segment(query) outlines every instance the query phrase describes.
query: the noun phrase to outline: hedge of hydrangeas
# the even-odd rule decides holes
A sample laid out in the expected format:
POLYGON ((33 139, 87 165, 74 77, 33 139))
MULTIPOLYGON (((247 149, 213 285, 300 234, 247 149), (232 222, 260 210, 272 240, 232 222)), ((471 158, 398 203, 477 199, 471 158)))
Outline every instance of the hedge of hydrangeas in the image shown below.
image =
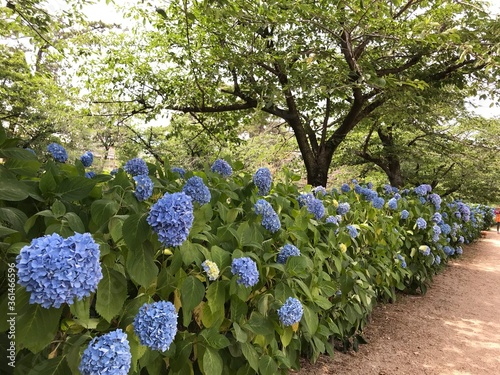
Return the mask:
MULTIPOLYGON (((81 165, 62 164, 61 149, 50 147, 55 160, 39 161, 30 151, 6 152, 5 159, 29 160, 24 169, 9 170, 9 162, 2 167, 3 186, 0 190, 0 245, 4 251, 3 274, 13 264, 18 271, 16 297, 18 363, 35 363, 38 369, 57 369, 66 374, 137 374, 141 373, 276 374, 299 368, 301 356, 306 355, 314 362, 321 353, 333 354, 333 341, 356 348, 375 303, 397 298, 396 290, 424 293, 433 276, 467 248, 492 221, 492 209, 441 196, 427 184, 403 190, 353 180, 333 189, 306 187, 298 189, 291 174, 284 182, 275 182, 267 169, 245 172, 242 164, 219 159, 203 170, 190 171, 133 159, 114 172, 87 178, 81 165)), ((13 146, 0 131, 0 152, 13 146)), ((2 309, 8 308, 7 289, 1 291, 2 309)), ((5 336, 9 327, 2 321, 0 328, 5 336)))

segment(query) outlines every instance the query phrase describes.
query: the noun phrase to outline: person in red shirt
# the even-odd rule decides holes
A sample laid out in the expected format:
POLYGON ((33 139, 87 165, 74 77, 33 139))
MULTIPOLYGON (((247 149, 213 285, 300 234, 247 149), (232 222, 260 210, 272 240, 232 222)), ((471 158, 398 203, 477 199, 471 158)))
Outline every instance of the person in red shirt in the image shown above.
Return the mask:
POLYGON ((497 207, 495 210, 495 218, 497 230, 497 233, 500 233, 500 207, 497 207))

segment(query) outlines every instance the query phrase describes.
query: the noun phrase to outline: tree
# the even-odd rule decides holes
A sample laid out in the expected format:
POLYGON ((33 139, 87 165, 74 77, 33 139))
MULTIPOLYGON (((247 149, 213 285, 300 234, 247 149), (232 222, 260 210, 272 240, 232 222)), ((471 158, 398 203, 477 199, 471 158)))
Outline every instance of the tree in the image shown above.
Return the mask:
POLYGON ((238 123, 239 119, 250 117, 257 111, 282 119, 293 132, 303 159, 309 184, 326 185, 332 157, 348 134, 372 115, 382 113, 391 98, 407 95, 426 96, 429 90, 453 86, 463 88, 463 95, 472 95, 489 83, 495 82, 498 71, 498 47, 499 23, 486 12, 482 1, 420 0, 327 1, 301 2, 283 0, 262 2, 216 1, 184 2, 170 2, 167 8, 154 11, 151 3, 146 2, 129 12, 152 27, 137 26, 129 38, 123 35, 106 41, 107 51, 101 65, 85 67, 96 90, 93 95, 112 101, 127 102, 130 112, 148 113, 152 117, 166 109, 195 114, 210 114, 218 125, 238 123))

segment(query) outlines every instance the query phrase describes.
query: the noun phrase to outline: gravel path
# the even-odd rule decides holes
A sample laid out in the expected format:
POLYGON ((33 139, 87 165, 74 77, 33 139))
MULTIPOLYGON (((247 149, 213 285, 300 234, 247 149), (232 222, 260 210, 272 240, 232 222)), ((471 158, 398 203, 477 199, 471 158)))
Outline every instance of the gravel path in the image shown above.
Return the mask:
POLYGON ((303 363, 303 369, 295 374, 302 375, 310 374, 393 375, 467 375, 500 375, 500 235, 491 229, 485 238, 464 248, 464 252, 461 258, 449 262, 445 270, 434 277, 432 285, 425 296, 402 296, 393 304, 380 305, 375 308, 372 319, 364 334, 368 344, 360 346, 359 352, 345 354, 337 352, 334 358, 323 356, 314 364, 303 363))

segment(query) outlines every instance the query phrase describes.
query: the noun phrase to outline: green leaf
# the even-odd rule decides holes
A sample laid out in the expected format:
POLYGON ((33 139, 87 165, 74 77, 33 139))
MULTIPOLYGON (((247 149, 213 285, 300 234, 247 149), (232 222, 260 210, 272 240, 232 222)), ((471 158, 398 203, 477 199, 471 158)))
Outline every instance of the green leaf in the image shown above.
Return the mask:
POLYGON ((319 321, 317 314, 311 310, 308 306, 304 305, 303 306, 303 319, 302 321, 304 322, 305 328, 311 335, 314 335, 318 329, 319 321))
POLYGON ((126 268, 128 273, 133 281, 138 284, 146 287, 149 286, 154 279, 158 274, 158 268, 155 264, 154 259, 154 255, 152 247, 145 244, 142 246, 133 248, 129 248, 127 255, 126 268))
POLYGON ((52 173, 52 171, 48 170, 44 173, 43 173, 40 179, 39 186, 40 191, 44 194, 49 193, 47 192, 52 192, 56 189, 57 185, 57 183, 52 173))
POLYGON ((17 208, 9 207, 2 207, 0 210, 0 219, 9 224, 10 227, 22 233, 24 232, 24 225, 28 219, 25 213, 17 208))
POLYGON ((183 282, 180 288, 182 308, 183 312, 183 323, 186 328, 191 321, 191 317, 193 309, 202 301, 205 294, 205 287, 203 283, 194 276, 188 276, 183 282))
POLYGON ((220 280, 218 281, 212 282, 209 286, 207 290, 206 297, 208 304, 213 313, 219 312, 224 313, 224 305, 226 297, 226 291, 229 284, 229 280, 220 280))
POLYGON ((30 151, 22 148, 16 147, 9 147, 5 148, 0 148, 0 158, 10 159, 27 160, 37 160, 37 157, 30 151))
POLYGON ((60 356, 58 357, 49 359, 41 362, 34 366, 31 371, 29 371, 28 375, 67 375, 71 372, 64 356, 60 356))
POLYGON ((38 353, 49 345, 54 339, 59 326, 59 322, 63 308, 44 308, 38 304, 29 304, 29 293, 22 288, 18 288, 16 292, 16 309, 19 314, 15 319, 16 321, 16 334, 17 346, 26 348, 34 353, 38 353))
POLYGON ((56 200, 51 207, 52 212, 54 213, 54 217, 58 218, 62 216, 66 213, 66 208, 64 204, 58 200, 56 200))
POLYGON ((0 237, 4 237, 14 233, 18 233, 18 231, 10 228, 5 227, 2 225, 0 225, 0 237))
POLYGON ((246 342, 241 344, 242 353, 250 365, 256 372, 259 371, 259 357, 257 352, 254 347, 251 343, 246 342))
POLYGON ((214 349, 219 350, 227 347, 231 344, 230 343, 229 339, 225 336, 219 333, 217 333, 217 331, 213 329, 206 329, 201 332, 200 336, 202 336, 207 344, 209 346, 214 349))
POLYGON ((91 206, 91 212, 92 220, 99 226, 100 226, 108 222, 110 218, 114 216, 118 211, 120 207, 119 203, 112 200, 106 199, 101 199, 93 202, 91 206))
POLYGON ((103 277, 101 281, 99 282, 97 292, 96 311, 105 319, 109 322, 117 315, 119 314, 127 297, 127 282, 124 276, 116 270, 103 266, 102 269, 103 277))
POLYGON ((248 337, 247 333, 243 330, 241 328, 238 323, 233 323, 233 326, 236 340, 239 342, 243 343, 247 342, 248 338, 248 337))
POLYGON ((283 332, 284 333, 280 335, 281 342, 283 346, 283 347, 287 347, 290 343, 292 339, 293 335, 293 331, 292 327, 285 327, 283 332))
POLYGON ((0 200, 13 201, 21 201, 25 199, 29 196, 29 188, 25 184, 20 181, 13 179, 2 179, 2 181, 0 184, 0 200))
POLYGON ((266 335, 272 334, 274 331, 274 327, 271 321, 267 318, 257 312, 253 312, 250 319, 244 326, 244 327, 248 329, 255 334, 266 335))
POLYGON ((278 371, 278 366, 274 360, 268 355, 264 355, 260 358, 259 362, 259 366, 258 364, 260 374, 265 375, 275 375, 278 371))
POLYGON ((32 177, 36 177, 40 168, 41 163, 35 160, 8 159, 5 165, 10 171, 18 175, 32 177))
POLYGON ((146 220, 147 216, 146 214, 132 214, 124 221, 122 229, 122 233, 126 244, 129 249, 140 248, 142 244, 147 238, 148 234, 150 233, 150 229, 149 225, 146 220))
POLYGON ((64 216, 64 217, 68 223, 69 227, 75 232, 80 233, 84 233, 86 232, 85 227, 81 219, 76 213, 72 212, 67 212, 64 216))
POLYGON ((207 347, 203 355, 202 359, 202 363, 203 373, 206 375, 217 375, 222 374, 223 368, 223 362, 221 357, 219 353, 215 350, 211 348, 207 347))
POLYGON ((59 196, 62 200, 67 201, 74 201, 82 199, 86 197, 92 190, 95 186, 96 182, 91 179, 80 176, 75 176, 68 178, 64 179, 57 187, 54 193, 59 196))

